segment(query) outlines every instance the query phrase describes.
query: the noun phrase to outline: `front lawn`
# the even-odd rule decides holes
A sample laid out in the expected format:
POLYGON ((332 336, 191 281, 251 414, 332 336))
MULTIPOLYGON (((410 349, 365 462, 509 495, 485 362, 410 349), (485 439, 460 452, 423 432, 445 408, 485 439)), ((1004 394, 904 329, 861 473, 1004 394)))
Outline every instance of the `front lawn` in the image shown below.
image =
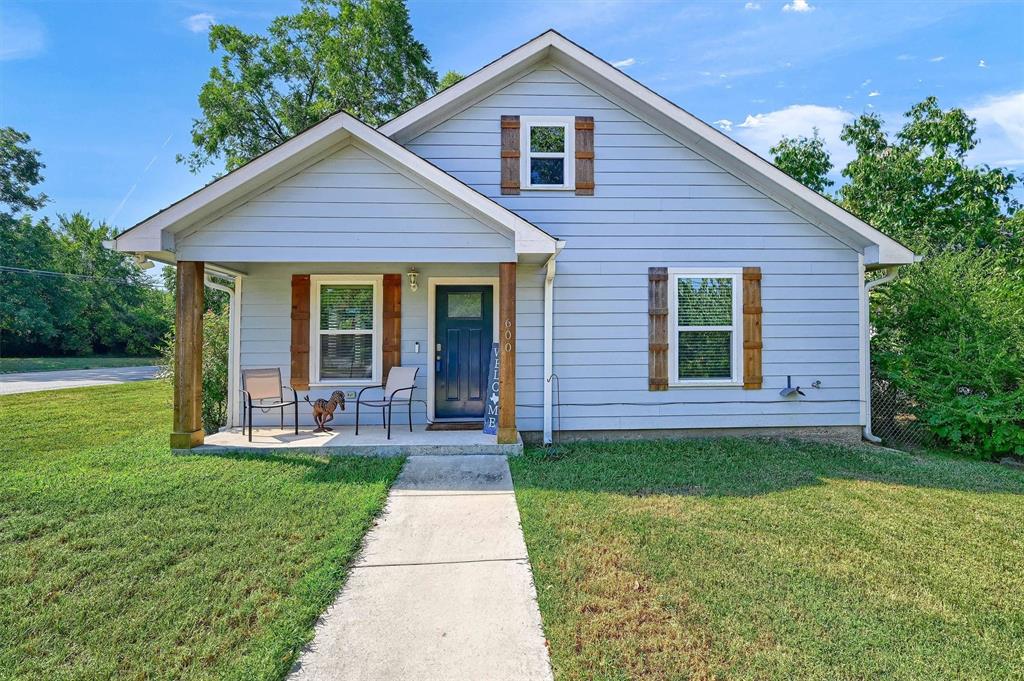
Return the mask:
POLYGON ((0 397, 0 678, 210 678, 273 679, 282 677, 312 632, 312 624, 343 583, 347 567, 402 464, 398 459, 355 458, 331 459, 296 456, 174 456, 169 453, 170 392, 165 382, 148 382, 0 397))
POLYGON ((1024 472, 978 462, 873 449, 805 444, 722 440, 706 441, 566 445, 550 456, 537 448, 510 462, 554 669, 559 679, 696 678, 1024 678, 1024 472))
POLYGON ((58 370, 108 368, 156 365, 161 361, 157 358, 109 356, 84 356, 82 357, 38 357, 30 358, 8 357, 0 358, 0 374, 13 373, 53 371, 58 370))

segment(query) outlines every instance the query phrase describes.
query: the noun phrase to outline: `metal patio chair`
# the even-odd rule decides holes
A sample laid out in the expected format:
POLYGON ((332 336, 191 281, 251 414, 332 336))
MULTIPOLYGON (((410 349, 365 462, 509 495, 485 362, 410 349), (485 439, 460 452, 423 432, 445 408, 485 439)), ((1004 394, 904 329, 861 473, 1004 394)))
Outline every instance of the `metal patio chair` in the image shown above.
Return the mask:
POLYGON ((259 368, 241 370, 242 384, 241 392, 243 396, 243 433, 245 429, 246 414, 248 418, 248 440, 252 442, 253 412, 254 407, 266 411, 273 409, 280 409, 281 428, 284 429, 284 411, 286 407, 294 405, 295 425, 295 434, 298 435, 298 402, 296 389, 282 384, 280 368, 259 368), (293 400, 285 400, 284 393, 285 387, 293 392, 293 400))
POLYGON ((408 403, 409 430, 412 432, 411 412, 412 394, 418 372, 418 367, 392 367, 389 371, 386 384, 382 385, 368 386, 359 391, 356 402, 356 422, 355 435, 359 434, 359 423, 360 405, 371 407, 380 407, 382 411, 382 417, 387 430, 387 439, 391 439, 392 410, 396 401, 395 397, 397 393, 407 392, 406 396, 397 400, 399 404, 408 403), (381 399, 364 399, 363 394, 366 390, 383 388, 383 394, 381 399))

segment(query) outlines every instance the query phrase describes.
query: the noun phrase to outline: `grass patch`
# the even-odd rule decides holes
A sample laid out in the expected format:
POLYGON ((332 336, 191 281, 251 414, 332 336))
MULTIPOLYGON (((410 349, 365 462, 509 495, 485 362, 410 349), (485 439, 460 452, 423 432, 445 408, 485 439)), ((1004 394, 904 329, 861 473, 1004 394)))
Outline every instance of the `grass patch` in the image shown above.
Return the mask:
POLYGON ((167 383, 154 381, 0 397, 0 672, 0 678, 281 678, 311 634, 315 618, 332 600, 347 574, 347 567, 400 468, 401 459, 319 458, 298 455, 174 456, 169 453, 170 393, 167 383))
POLYGON ((140 366, 150 366, 158 364, 160 360, 154 357, 83 356, 85 357, 42 357, 28 358, 10 357, 0 358, 0 374, 13 373, 54 371, 58 370, 81 369, 108 368, 140 366))
POLYGON ((551 455, 536 447, 510 462, 553 665, 558 679, 697 678, 1024 678, 1024 472, 979 462, 932 455, 912 455, 868 448, 722 439, 718 440, 565 445, 551 455))

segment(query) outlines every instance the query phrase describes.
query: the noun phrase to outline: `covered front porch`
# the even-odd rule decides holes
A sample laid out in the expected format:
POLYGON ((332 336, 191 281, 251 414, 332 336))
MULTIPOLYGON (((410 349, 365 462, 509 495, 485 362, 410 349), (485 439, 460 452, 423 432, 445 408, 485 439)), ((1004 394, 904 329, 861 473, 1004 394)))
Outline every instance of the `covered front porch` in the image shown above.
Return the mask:
POLYGON ((385 428, 377 424, 360 428, 359 436, 355 436, 353 427, 338 427, 332 432, 317 433, 307 427, 300 427, 297 436, 292 428, 266 427, 254 427, 251 443, 247 432, 240 428, 230 428, 206 437, 204 444, 192 449, 197 453, 231 451, 279 451, 300 452, 318 455, 391 456, 482 454, 517 455, 522 453, 523 444, 518 435, 512 443, 498 443, 494 435, 485 434, 480 430, 453 430, 429 431, 425 425, 413 425, 412 433, 404 424, 397 424, 388 440, 385 428))

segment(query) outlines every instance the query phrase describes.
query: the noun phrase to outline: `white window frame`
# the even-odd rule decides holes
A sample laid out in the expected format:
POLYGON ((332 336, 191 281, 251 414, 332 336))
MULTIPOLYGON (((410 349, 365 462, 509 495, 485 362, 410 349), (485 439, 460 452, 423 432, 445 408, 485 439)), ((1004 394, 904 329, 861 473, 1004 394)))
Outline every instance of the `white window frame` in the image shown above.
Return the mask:
POLYGON ((382 383, 382 341, 383 275, 311 275, 311 280, 310 369, 311 385, 316 387, 378 385, 382 383), (373 327, 371 332, 373 340, 372 344, 373 354, 371 378, 367 379, 320 379, 320 355, 321 351, 320 336, 324 333, 337 333, 332 331, 323 332, 320 328, 320 295, 322 286, 335 284, 356 285, 373 285, 373 327))
POLYGON ((553 190, 558 191, 575 190, 575 117, 569 116, 546 117, 534 116, 525 116, 520 119, 521 132, 520 137, 520 183, 523 190, 553 190), (565 146, 563 152, 530 152, 530 133, 532 127, 563 127, 565 131, 565 146), (563 184, 559 185, 542 184, 536 185, 531 183, 531 158, 564 158, 563 184))
POLYGON ((743 341, 742 324, 742 267, 735 268, 672 268, 668 269, 670 290, 669 321, 669 339, 670 369, 669 386, 674 387, 727 387, 742 386, 743 341), (728 326, 688 326, 680 327, 678 317, 678 282, 680 278, 712 278, 717 279, 732 278, 732 324, 728 326), (714 379, 679 379, 678 340, 679 331, 732 331, 731 374, 730 378, 714 379))

